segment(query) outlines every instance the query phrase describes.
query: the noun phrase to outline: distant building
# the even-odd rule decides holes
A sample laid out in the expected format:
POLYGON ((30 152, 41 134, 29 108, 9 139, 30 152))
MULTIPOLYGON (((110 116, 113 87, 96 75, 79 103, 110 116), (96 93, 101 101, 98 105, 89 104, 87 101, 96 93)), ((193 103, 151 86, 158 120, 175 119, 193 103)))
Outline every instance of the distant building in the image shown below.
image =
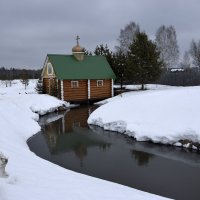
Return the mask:
POLYGON ((183 68, 171 68, 170 71, 173 72, 184 72, 186 70, 183 68))
POLYGON ((104 99, 113 96, 113 81, 116 77, 109 64, 104 56, 88 56, 84 55, 84 48, 80 47, 78 41, 79 37, 77 35, 77 45, 72 48, 72 55, 67 55, 49 54, 48 53, 43 67, 42 76, 44 89, 45 93, 56 96, 61 99, 65 101, 74 102, 79 102, 104 99))

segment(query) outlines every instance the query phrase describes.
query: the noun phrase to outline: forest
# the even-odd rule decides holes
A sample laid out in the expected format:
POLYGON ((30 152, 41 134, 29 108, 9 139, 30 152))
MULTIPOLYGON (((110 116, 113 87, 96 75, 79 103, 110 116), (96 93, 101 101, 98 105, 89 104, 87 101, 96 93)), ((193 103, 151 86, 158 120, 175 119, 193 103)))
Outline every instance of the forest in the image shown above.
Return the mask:
POLYGON ((26 75, 28 79, 36 79, 40 78, 41 74, 42 69, 41 71, 41 69, 34 70, 36 69, 22 69, 12 68, 8 69, 4 67, 1 67, 0 70, 0 80, 8 80, 21 79, 24 74, 26 75))

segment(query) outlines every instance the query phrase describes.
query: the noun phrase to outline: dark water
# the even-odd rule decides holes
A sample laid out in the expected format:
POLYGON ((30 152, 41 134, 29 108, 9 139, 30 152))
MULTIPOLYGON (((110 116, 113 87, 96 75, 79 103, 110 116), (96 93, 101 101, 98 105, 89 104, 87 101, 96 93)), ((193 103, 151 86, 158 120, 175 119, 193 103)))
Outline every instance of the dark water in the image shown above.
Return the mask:
POLYGON ((41 118, 40 123, 42 127, 42 131, 29 139, 28 144, 31 150, 41 157, 68 169, 85 174, 125 185, 145 191, 171 198, 185 200, 183 199, 191 200, 200 199, 200 154, 178 148, 166 146, 156 145, 148 143, 135 142, 133 139, 114 132, 104 131, 100 128, 93 126, 88 127, 87 122, 88 115, 96 108, 92 107, 78 107, 64 113, 52 114, 41 118))

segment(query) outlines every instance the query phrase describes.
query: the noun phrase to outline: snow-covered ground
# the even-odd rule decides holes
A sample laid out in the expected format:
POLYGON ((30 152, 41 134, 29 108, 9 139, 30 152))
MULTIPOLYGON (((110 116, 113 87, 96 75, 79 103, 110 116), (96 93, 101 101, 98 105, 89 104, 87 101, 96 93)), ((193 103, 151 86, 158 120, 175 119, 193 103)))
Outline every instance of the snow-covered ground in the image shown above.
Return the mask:
POLYGON ((190 148, 196 149, 200 143, 200 125, 199 121, 200 117, 200 86, 194 87, 160 87, 156 90, 151 90, 132 92, 128 92, 110 99, 100 102, 102 104, 107 103, 96 110, 91 114, 88 120, 88 123, 100 126, 107 130, 115 131, 126 134, 135 138, 139 141, 152 141, 156 143, 171 144, 177 146, 192 147, 190 148))
POLYGON ((25 86, 22 84, 20 80, 13 80, 11 83, 11 88, 9 82, 7 82, 7 88, 6 85, 5 81, 0 81, 0 95, 4 95, 8 94, 6 95, 18 94, 35 93, 35 90, 34 89, 37 82, 37 79, 30 79, 29 82, 27 89, 25 91, 25 86))
POLYGON ((63 104, 63 102, 53 97, 46 95, 41 95, 35 94, 34 89, 35 85, 34 81, 30 83, 26 91, 19 81, 16 81, 16 84, 11 88, 0 85, 0 152, 2 152, 8 157, 9 161, 6 169, 9 176, 8 178, 0 178, 0 200, 19 200, 23 199, 32 200, 56 200, 54 199, 64 200, 68 199, 73 200, 103 199, 105 200, 118 199, 150 200, 165 199, 165 198, 137 190, 124 186, 106 181, 84 175, 67 170, 40 158, 30 151, 26 143, 27 139, 39 131, 40 131, 40 127, 37 122, 39 116, 35 112, 42 114, 52 111, 63 104))
MULTIPOLYGON (((155 84, 145 84, 144 86, 146 90, 153 90, 168 89, 174 87, 172 86, 165 85, 155 84)), ((131 90, 140 90, 141 88, 141 84, 137 85, 139 84, 134 84, 136 85, 123 85, 123 88, 131 90)), ((119 88, 122 86, 118 85, 114 85, 114 88, 119 88)))
MULTIPOLYGON (((145 86, 145 90, 143 91, 139 90, 141 89, 141 85, 129 85, 123 86, 124 88, 129 90, 133 90, 135 92, 125 92, 120 95, 100 101, 94 104, 98 105, 102 105, 115 100, 122 97, 126 97, 131 96, 136 94, 137 96, 137 92, 143 93, 152 92, 152 90, 164 90, 176 88, 176 87, 164 85, 154 84, 146 84, 145 86)), ((114 88, 120 88, 120 86, 119 85, 115 85, 114 88)))

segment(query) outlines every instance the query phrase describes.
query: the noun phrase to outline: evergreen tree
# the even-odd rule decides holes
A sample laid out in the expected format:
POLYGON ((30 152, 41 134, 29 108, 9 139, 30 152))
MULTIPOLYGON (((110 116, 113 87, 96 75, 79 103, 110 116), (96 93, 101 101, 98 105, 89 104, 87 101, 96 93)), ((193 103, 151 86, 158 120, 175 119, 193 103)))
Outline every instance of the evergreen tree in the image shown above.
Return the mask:
POLYGON ((44 94, 43 83, 41 79, 38 79, 35 90, 36 90, 38 94, 44 94))
POLYGON ((126 70, 127 56, 122 53, 122 51, 120 51, 114 54, 113 55, 113 59, 114 71, 117 77, 117 80, 115 81, 120 82, 121 89, 122 89, 124 80, 126 80, 126 72, 125 74, 126 70))
POLYGON ((84 55, 92 55, 92 52, 88 50, 87 51, 84 47, 84 55))
POLYGON ((113 53, 109 50, 109 49, 106 43, 105 47, 102 43, 101 45, 97 45, 94 51, 94 54, 97 55, 102 55, 107 57, 111 54, 113 53))
POLYGON ((136 83, 142 84, 142 91, 144 88, 144 84, 154 81, 159 78, 159 77, 161 73, 161 68, 163 64, 160 60, 159 58, 160 54, 157 50, 156 46, 152 41, 148 39, 148 36, 144 33, 138 33, 130 46, 128 54, 127 67, 128 67, 127 72, 127 76, 128 76, 130 80, 134 81, 136 83))
POLYGON ((105 56, 107 60, 114 72, 115 72, 115 68, 114 70, 115 67, 113 58, 113 54, 112 51, 110 51, 106 43, 105 47, 102 43, 101 45, 97 45, 94 51, 95 56, 96 55, 100 55, 105 56))

